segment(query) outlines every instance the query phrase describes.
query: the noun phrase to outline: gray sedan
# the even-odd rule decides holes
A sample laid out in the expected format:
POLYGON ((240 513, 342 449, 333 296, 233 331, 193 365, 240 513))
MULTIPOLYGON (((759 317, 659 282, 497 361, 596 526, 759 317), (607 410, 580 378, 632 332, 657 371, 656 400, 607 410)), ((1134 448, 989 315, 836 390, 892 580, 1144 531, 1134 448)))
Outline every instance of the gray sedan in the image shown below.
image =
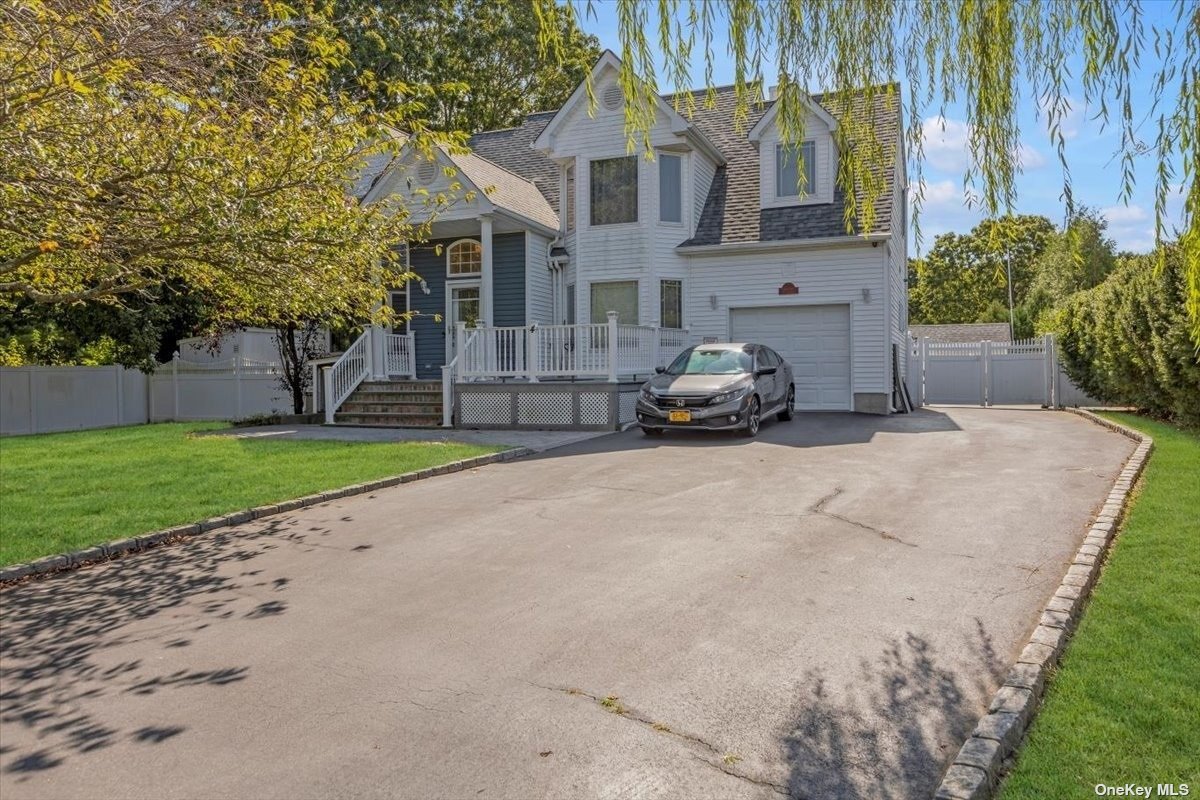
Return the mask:
POLYGON ((696 345, 684 351, 666 368, 642 386, 637 403, 637 421, 645 435, 659 435, 667 429, 739 430, 744 436, 756 436, 763 418, 777 413, 780 420, 790 420, 794 414, 795 390, 792 367, 773 350, 763 345, 742 343, 696 345))

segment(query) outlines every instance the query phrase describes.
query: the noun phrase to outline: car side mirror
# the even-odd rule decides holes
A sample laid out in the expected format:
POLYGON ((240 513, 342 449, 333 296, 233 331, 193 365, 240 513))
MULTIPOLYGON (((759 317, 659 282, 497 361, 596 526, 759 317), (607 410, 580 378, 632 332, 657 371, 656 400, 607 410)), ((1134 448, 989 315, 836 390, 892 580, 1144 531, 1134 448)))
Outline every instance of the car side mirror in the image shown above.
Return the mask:
POLYGON ((756 371, 756 376, 774 375, 777 371, 777 367, 762 367, 756 371))
POLYGON ((655 369, 656 374, 661 374, 665 372, 665 367, 659 366, 658 365, 655 369))

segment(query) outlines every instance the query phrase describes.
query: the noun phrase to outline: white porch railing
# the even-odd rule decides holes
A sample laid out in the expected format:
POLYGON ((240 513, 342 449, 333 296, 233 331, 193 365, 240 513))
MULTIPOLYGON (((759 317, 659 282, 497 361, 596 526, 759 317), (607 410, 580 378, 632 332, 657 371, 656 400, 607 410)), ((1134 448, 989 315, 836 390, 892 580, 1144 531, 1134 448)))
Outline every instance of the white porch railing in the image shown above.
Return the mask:
POLYGON ((389 375, 407 376, 416 379, 415 334, 409 333, 407 334, 384 334, 384 345, 385 372, 389 375))
POLYGON ((331 368, 325 371, 325 423, 333 424, 336 410, 351 395, 361 382, 372 373, 372 328, 367 328, 359 338, 348 348, 331 368))
POLYGON ((476 327, 469 338, 465 336, 466 328, 460 324, 455 374, 460 381, 484 378, 522 378, 535 381, 542 378, 591 377, 617 381, 619 376, 649 375, 658 367, 664 366, 690 343, 687 329, 668 329, 651 326, 617 324, 616 313, 610 313, 607 324, 533 325, 526 327, 476 327))

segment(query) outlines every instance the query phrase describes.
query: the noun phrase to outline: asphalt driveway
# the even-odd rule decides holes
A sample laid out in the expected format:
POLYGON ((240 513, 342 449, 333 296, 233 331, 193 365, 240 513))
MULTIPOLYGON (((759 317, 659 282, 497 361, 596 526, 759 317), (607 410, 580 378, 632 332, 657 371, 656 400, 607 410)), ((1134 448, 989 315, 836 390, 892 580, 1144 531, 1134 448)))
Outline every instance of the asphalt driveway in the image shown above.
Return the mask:
POLYGON ((956 407, 888 418, 816 413, 765 426, 758 441, 687 436, 648 440, 633 432, 586 441, 521 461, 445 476, 286 515, 0 593, 0 796, 19 798, 592 798, 926 798, 1032 628, 1133 443, 1070 414, 956 407))

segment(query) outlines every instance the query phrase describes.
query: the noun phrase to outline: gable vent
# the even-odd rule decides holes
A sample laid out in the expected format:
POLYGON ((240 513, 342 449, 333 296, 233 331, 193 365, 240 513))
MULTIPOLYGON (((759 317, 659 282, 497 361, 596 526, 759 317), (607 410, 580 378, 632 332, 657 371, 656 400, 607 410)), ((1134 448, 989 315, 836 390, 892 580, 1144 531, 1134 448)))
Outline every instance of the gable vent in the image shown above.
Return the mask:
POLYGON ((418 181, 423 185, 428 185, 432 183, 436 177, 437 173, 437 166, 436 162, 427 160, 422 162, 418 167, 417 172, 418 181))
POLYGON ((624 98, 621 87, 617 84, 609 84, 602 93, 601 101, 604 107, 609 110, 616 110, 622 107, 624 98))

